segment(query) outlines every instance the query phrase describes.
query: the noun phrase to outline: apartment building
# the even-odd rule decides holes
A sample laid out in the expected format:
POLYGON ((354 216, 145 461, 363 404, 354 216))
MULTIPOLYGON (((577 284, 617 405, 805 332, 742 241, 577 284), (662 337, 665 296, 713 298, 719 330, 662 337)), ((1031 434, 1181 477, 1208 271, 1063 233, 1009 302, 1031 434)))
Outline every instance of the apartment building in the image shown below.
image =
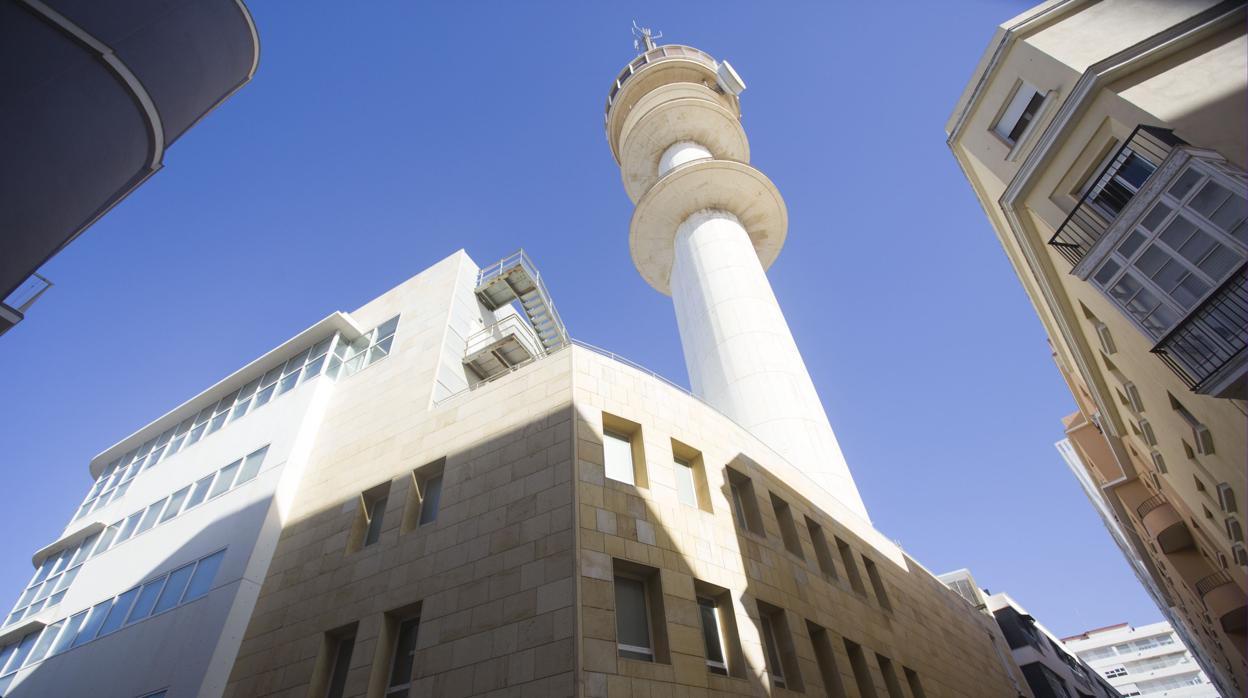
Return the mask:
POLYGON ((1223 693, 1237 696, 1248 684, 1244 660, 1248 577, 1242 523, 1248 443, 1248 351, 1248 243, 1246 161, 1248 57, 1244 3, 1055 0, 1008 21, 998 29, 947 123, 948 142, 1047 331, 1055 362, 1079 409, 1062 421, 1066 438, 1144 569, 1168 618, 1190 643, 1223 693))
POLYGON ((656 288, 671 291, 694 386, 691 392, 610 353, 571 340, 540 273, 523 252, 482 268, 460 250, 352 312, 338 312, 102 453, 90 464, 97 481, 64 536, 36 554, 36 577, 0 633, 0 693, 6 696, 313 696, 317 698, 434 696, 817 695, 889 698, 1031 696, 995 622, 966 604, 871 525, 764 272, 786 233, 783 203, 766 177, 749 166, 736 104, 744 83, 731 67, 692 47, 656 46, 645 36, 645 49, 612 84, 606 130, 625 171, 643 178, 632 232, 635 263, 656 288), (758 322, 750 354, 726 312, 758 322), (752 378, 760 367, 772 370, 768 382, 752 378), (634 158, 652 158, 650 174, 634 158))
POLYGON ((1220 694, 1208 679, 1193 656, 1168 623, 1163 621, 1136 628, 1126 623, 1095 629, 1062 640, 1065 646, 1105 678, 1124 696, 1150 698, 1219 698, 1220 694))
POLYGON ((1032 694, 1037 698, 1117 698, 1121 695, 1118 690, 1082 659, 1078 657, 1013 599, 1005 593, 990 594, 978 586, 969 570, 961 569, 938 576, 939 580, 964 599, 972 608, 994 619, 1000 628, 1012 658, 1019 667, 1032 694))
POLYGON ((12 0, 0 3, 0 44, 7 50, 6 69, 0 76, 0 146, 5 154, 0 168, 0 335, 17 323, 52 283, 36 270, 162 167, 166 149, 204 117, 252 79, 258 65, 259 43, 253 19, 242 0, 181 0, 177 2, 74 2, 70 0, 12 0))

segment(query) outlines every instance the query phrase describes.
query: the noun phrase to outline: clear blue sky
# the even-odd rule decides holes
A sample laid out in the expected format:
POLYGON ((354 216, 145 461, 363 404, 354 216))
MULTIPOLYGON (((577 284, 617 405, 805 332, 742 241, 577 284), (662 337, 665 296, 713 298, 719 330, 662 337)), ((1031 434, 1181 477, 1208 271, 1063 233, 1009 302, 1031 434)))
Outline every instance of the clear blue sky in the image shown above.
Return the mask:
POLYGON ((664 32, 663 42, 686 43, 731 60, 748 84, 742 105, 754 163, 776 182, 790 209, 789 241, 769 274, 877 527, 936 573, 969 566, 983 586, 1008 591, 1057 634, 1123 621, 1142 624, 1159 618, 1054 449, 1062 416, 1075 409, 1048 354, 1042 327, 944 141, 943 124, 996 27, 1032 2, 794 3, 512 3, 284 3, 251 1, 263 48, 257 77, 171 148, 165 168, 43 269, 58 284, 0 344, 6 379, 1 409, 5 535, 0 537, 0 602, 7 609, 31 575, 30 553, 56 538, 90 485, 86 464, 93 455, 332 311, 353 309, 462 246, 482 265, 523 246, 535 259, 573 336, 635 360, 683 384, 686 380, 671 302, 643 283, 628 258, 627 229, 632 209, 602 133, 603 102, 611 81, 633 54, 629 29, 632 18, 664 32))

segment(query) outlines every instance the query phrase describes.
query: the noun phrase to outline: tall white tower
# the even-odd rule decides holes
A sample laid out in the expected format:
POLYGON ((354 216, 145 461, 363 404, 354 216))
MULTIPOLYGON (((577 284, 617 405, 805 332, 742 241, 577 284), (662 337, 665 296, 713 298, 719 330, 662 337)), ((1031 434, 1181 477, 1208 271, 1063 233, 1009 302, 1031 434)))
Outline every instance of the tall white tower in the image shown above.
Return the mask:
POLYGON ((655 46, 647 29, 642 31, 639 46, 643 51, 621 72, 610 91, 606 107, 606 134, 615 159, 620 164, 625 189, 636 206, 630 227, 629 246, 635 266, 649 285, 673 298, 688 374, 695 394, 742 425, 817 482, 850 510, 867 520, 866 510, 801 356, 764 272, 780 253, 787 231, 787 211, 780 193, 765 175, 749 165, 749 144, 741 124, 738 94, 746 87, 727 62, 718 62, 699 49, 676 45, 655 46))

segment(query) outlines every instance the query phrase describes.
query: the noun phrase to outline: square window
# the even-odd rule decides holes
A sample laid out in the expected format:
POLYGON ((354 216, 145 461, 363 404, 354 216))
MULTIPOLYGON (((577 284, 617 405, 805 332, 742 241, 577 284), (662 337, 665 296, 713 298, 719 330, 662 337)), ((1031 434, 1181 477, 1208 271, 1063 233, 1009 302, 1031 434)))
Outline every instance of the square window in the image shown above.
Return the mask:
POLYGON ((1019 84, 993 128, 994 132, 1008 143, 1014 145, 1025 132, 1043 104, 1044 96, 1041 92, 1029 83, 1024 81, 1019 84))
POLYGON ((643 488, 648 487, 645 471, 644 453, 641 426, 637 423, 608 414, 602 413, 604 472, 608 479, 643 488))

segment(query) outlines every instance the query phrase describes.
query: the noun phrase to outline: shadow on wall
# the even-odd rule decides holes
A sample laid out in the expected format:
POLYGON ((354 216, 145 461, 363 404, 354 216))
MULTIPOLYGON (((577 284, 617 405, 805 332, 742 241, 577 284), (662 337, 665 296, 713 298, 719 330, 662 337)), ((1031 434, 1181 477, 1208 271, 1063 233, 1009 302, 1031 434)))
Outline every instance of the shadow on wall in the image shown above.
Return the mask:
POLYGON ((956 617, 974 612, 932 577, 921 603, 912 603, 911 591, 886 583, 894 574, 925 575, 907 556, 904 570, 844 529, 744 454, 738 454, 725 465, 704 462, 698 451, 660 433, 656 443, 643 437, 644 426, 604 413, 600 423, 578 410, 578 468, 582 547, 581 577, 585 643, 585 696, 626 695, 631 683, 666 682, 734 695, 923 696, 955 690, 936 675, 958 665, 1001 673, 1000 657, 991 656, 992 620, 956 617), (957 625, 983 627, 984 657, 960 658, 946 631, 957 625), (631 450, 635 474, 631 483, 618 480, 629 475, 606 463, 612 453, 625 457, 631 450), (921 650, 897 651, 907 634, 920 629, 929 635, 921 650), (653 494, 660 487, 676 488, 681 504, 658 503, 653 494), (680 468, 689 468, 685 485, 680 484, 680 468), (647 454, 665 463, 646 463, 647 454))
MULTIPOLYGON (((410 695, 461 696, 516 688, 526 695, 573 696, 577 649, 573 549, 571 411, 566 403, 478 441, 444 448, 454 425, 480 416, 471 407, 480 395, 456 404, 464 416, 446 421, 446 429, 413 436, 411 456, 370 457, 366 465, 356 465, 350 457, 312 460, 300 496, 313 510, 286 525, 229 679, 225 696, 380 696, 406 685, 410 695)), ((497 398, 486 408, 499 409, 497 398)))
MULTIPOLYGON (((56 628, 56 640, 42 638, 32 645, 34 657, 45 642, 50 642, 45 658, 19 673, 21 679, 2 692, 5 698, 47 698, 51 696, 92 696, 96 698, 133 698, 168 688, 171 695, 194 695, 198 692, 243 581, 242 576, 253 554, 255 538, 238 543, 240 526, 254 525, 257 530, 266 518, 273 515, 271 498, 262 499, 206 526, 157 563, 117 580, 116 586, 98 588, 97 603, 90 608, 73 609, 43 632, 56 628), (76 626, 70 642, 69 626, 76 626)), ((109 556, 125 556, 149 531, 84 563, 84 568, 110 562, 109 556)))

